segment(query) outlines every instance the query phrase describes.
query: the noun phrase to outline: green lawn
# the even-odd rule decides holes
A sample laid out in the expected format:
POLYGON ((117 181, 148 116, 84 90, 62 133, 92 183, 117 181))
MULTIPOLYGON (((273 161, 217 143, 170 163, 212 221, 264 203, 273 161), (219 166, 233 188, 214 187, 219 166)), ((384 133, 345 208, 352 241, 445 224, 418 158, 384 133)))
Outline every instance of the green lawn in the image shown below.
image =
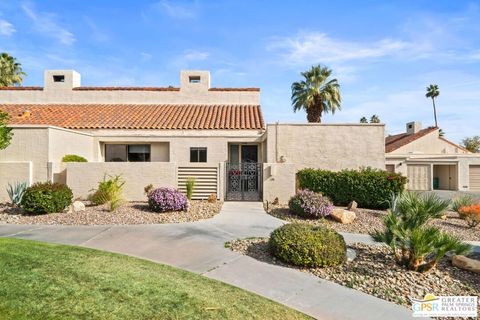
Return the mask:
POLYGON ((0 319, 7 319, 306 319, 304 315, 286 307, 251 293, 198 275, 171 267, 131 257, 84 248, 13 239, 0 239, 0 319))

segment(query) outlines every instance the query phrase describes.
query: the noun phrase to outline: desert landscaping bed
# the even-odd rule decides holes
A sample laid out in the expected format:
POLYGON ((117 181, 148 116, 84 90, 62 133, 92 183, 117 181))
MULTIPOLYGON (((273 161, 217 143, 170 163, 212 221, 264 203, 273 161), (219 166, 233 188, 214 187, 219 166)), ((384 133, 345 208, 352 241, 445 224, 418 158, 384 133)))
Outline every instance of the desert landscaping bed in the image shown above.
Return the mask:
POLYGON ((119 225, 142 224, 159 224, 172 223, 191 222, 210 218, 219 213, 222 206, 222 202, 209 203, 208 201, 191 201, 189 211, 183 211, 169 212, 159 213, 150 211, 147 202, 128 202, 113 212, 107 211, 107 205, 93 206, 87 203, 85 211, 75 212, 54 213, 39 215, 31 215, 23 214, 21 209, 12 207, 6 204, 0 204, 0 223, 23 224, 62 225, 119 225))
MULTIPOLYGON (((451 262, 444 259, 437 268, 427 273, 408 271, 396 265, 388 248, 384 246, 374 246, 362 244, 354 244, 350 246, 357 254, 355 259, 337 267, 323 268, 299 268, 284 263, 273 257, 270 253, 268 245, 268 238, 251 238, 247 239, 235 240, 226 244, 230 249, 252 257, 263 262, 294 268, 337 283, 403 306, 410 307, 411 305, 409 298, 421 298, 428 293, 438 295, 467 295, 480 296, 480 278, 477 274, 454 267, 451 262)), ((480 259, 477 254, 476 258, 480 259)))
MULTIPOLYGON (((356 218, 354 222, 350 224, 342 224, 328 218, 324 219, 305 219, 297 216, 290 213, 287 205, 275 205, 269 204, 266 212, 273 216, 286 221, 293 222, 307 223, 313 225, 328 225, 336 231, 341 232, 368 234, 376 229, 383 230, 382 218, 386 213, 386 211, 380 210, 362 209, 358 208, 356 214, 356 218)), ((457 213, 448 211, 446 220, 440 219, 434 219, 431 224, 438 227, 449 234, 454 235, 465 241, 480 241, 480 225, 475 228, 470 228, 465 221, 459 218, 457 213)))

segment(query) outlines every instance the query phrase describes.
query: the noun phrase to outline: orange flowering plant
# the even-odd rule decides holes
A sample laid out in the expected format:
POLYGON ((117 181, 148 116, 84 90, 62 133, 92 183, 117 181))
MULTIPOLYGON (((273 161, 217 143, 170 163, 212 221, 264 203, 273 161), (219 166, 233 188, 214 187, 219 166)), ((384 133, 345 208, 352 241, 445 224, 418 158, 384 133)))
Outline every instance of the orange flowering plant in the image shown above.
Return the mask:
POLYGON ((469 226, 473 228, 480 224, 480 204, 474 204, 476 205, 465 206, 460 208, 459 211, 464 217, 464 218, 469 226))

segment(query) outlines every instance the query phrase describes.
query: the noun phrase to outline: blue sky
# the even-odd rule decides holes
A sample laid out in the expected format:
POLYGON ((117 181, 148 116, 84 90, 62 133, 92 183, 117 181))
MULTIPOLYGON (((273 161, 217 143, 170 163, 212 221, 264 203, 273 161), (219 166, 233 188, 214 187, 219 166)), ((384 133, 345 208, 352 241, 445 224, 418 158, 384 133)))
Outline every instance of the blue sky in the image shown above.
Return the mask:
POLYGON ((305 113, 293 113, 290 101, 290 84, 300 78, 299 73, 318 63, 331 67, 341 85, 343 100, 341 112, 323 117, 324 122, 358 122, 361 117, 376 114, 386 123, 388 134, 403 131, 405 122, 418 119, 426 126, 434 124, 431 100, 425 99, 425 87, 431 83, 438 84, 441 92, 437 105, 440 126, 452 140, 458 142, 466 136, 480 135, 480 2, 462 1, 197 1, 0 1, 0 51, 6 51, 19 59, 28 75, 23 85, 43 85, 43 69, 74 69, 82 74, 82 85, 163 86, 178 85, 179 69, 206 69, 212 72, 212 85, 222 87, 260 87, 264 114, 267 122, 305 122, 305 113))

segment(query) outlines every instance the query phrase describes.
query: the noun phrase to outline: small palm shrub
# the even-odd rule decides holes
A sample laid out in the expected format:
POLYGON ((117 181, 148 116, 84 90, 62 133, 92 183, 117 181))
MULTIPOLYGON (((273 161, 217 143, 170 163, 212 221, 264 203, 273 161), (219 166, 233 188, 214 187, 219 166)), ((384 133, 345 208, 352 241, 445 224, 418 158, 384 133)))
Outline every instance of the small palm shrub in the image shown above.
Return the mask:
POLYGON ((61 184, 49 182, 43 183, 36 183, 26 189, 22 199, 21 204, 25 212, 33 214, 41 214, 58 212, 62 211, 72 203, 73 195, 71 190, 68 186, 61 184))
POLYGON ((7 193, 13 206, 19 206, 23 197, 25 191, 27 187, 27 182, 18 182, 13 185, 12 186, 9 182, 7 189, 7 193))
POLYGON ((464 219, 467 223, 469 227, 473 228, 480 224, 480 204, 476 204, 476 205, 465 206, 460 208, 459 211, 463 216, 464 219))
POLYGON ((196 179, 193 177, 188 177, 186 183, 186 192, 188 200, 192 200, 192 198, 196 182, 196 179))
POLYGON ((289 200, 289 208, 291 212, 299 216, 306 218, 310 218, 317 219, 325 217, 330 215, 333 211, 333 205, 330 200, 326 197, 322 196, 320 193, 316 193, 307 189, 296 192, 298 193, 289 200))
POLYGON ((149 193, 147 196, 148 198, 148 203, 150 210, 157 212, 178 211, 184 211, 188 210, 188 200, 186 196, 178 190, 171 188, 157 188, 149 193))
POLYGON ((94 193, 90 195, 89 200, 95 205, 102 205, 108 202, 110 211, 114 211, 118 208, 124 204, 125 200, 123 197, 123 189, 125 182, 120 175, 109 176, 105 175, 102 181, 99 182, 98 189, 94 190, 94 193))
POLYGON ((477 203, 478 201, 473 196, 469 195, 463 195, 452 199, 451 206, 450 205, 451 209, 452 210, 458 213, 461 219, 465 218, 463 214, 460 210, 460 208, 465 207, 471 206, 477 203))
POLYGON ((274 256, 287 263, 303 267, 319 267, 336 266, 346 261, 346 245, 342 236, 330 228, 298 223, 291 223, 283 226, 273 231, 270 236, 269 245, 271 251, 274 256))
POLYGON ((89 162, 83 157, 78 155, 70 154, 69 155, 65 155, 62 159, 62 162, 89 162))
POLYGON ((456 237, 450 235, 433 226, 428 226, 428 223, 433 219, 441 217, 447 209, 449 205, 449 201, 441 200, 437 195, 433 194, 420 195, 408 192, 400 196, 394 196, 391 202, 389 211, 383 220, 384 230, 371 233, 372 238, 376 241, 385 243, 390 247, 396 262, 400 265, 410 270, 422 272, 426 272, 436 267, 440 260, 444 257, 447 252, 452 251, 456 254, 464 254, 470 250, 470 246, 464 243, 456 237))
POLYGON ((399 174, 370 168, 364 168, 360 170, 345 170, 338 172, 314 169, 306 169, 300 170, 297 174, 298 182, 300 189, 308 189, 315 192, 319 192, 326 196, 336 205, 347 206, 353 199, 357 202, 359 207, 365 208, 380 209, 388 208, 388 204, 391 194, 399 194, 403 192, 407 181, 406 177, 399 174))

